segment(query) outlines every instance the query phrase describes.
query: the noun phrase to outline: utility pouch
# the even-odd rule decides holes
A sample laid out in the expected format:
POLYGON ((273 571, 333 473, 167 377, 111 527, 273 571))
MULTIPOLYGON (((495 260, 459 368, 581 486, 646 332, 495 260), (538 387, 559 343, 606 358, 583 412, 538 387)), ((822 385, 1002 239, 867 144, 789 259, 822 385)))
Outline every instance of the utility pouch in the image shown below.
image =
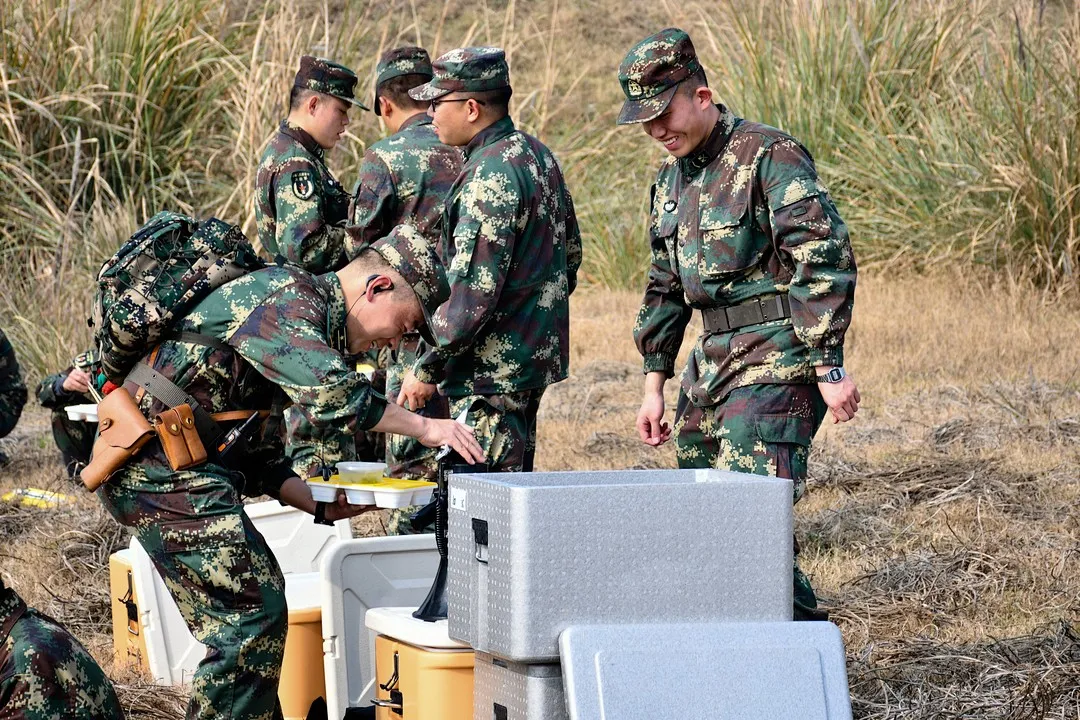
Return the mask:
POLYGON ((175 471, 184 470, 203 463, 207 460, 207 452, 197 430, 193 411, 190 405, 185 403, 168 409, 155 416, 154 427, 171 468, 175 471))
POLYGON ((110 392, 98 405, 99 430, 92 449, 92 456, 88 465, 82 469, 80 476, 86 488, 91 492, 95 491, 117 470, 124 466, 153 436, 153 429, 128 391, 121 387, 110 392))

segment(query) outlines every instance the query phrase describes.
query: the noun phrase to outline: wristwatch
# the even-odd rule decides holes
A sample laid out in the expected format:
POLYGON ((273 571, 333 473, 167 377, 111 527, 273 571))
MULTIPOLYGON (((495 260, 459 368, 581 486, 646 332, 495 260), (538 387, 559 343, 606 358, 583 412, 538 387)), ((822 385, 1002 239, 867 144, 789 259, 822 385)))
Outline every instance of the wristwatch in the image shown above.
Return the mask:
POLYGON ((842 367, 835 367, 823 375, 817 375, 816 378, 817 382, 832 383, 838 383, 847 375, 842 367))
POLYGON ((316 501, 314 515, 314 523, 317 524, 329 526, 333 526, 335 522, 328 520, 325 516, 325 514, 328 503, 321 501, 316 501))

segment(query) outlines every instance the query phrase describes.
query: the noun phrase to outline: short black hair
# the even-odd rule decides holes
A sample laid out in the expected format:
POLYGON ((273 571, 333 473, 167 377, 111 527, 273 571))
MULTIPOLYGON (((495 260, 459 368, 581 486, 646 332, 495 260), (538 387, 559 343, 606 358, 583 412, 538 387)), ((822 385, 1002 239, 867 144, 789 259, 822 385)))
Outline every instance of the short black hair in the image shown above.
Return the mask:
POLYGON ((680 82, 678 91, 686 95, 692 95, 699 87, 708 87, 707 77, 703 68, 699 66, 698 70, 680 82))
POLYGON ((426 83, 431 78, 427 75, 414 73, 393 77, 380 84, 375 92, 378 97, 384 97, 397 107, 406 110, 425 110, 429 103, 415 100, 408 95, 408 91, 426 83))
POLYGON ((512 96, 512 88, 508 86, 503 88, 479 92, 471 92, 466 94, 467 97, 476 99, 484 104, 495 114, 500 118, 509 114, 509 102, 512 96))
POLYGON ((289 99, 289 112, 297 110, 301 107, 308 97, 316 93, 316 91, 300 87, 294 85, 290 90, 289 99))

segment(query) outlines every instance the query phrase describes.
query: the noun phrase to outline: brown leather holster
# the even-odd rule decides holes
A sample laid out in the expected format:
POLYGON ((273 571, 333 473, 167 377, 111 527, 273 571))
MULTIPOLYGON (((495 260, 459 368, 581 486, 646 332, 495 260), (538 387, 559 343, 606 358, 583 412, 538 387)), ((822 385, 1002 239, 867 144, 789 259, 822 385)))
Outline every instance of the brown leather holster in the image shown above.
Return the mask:
POLYGON ((92 493, 116 471, 128 463, 154 435, 154 431, 128 391, 121 387, 110 392, 97 406, 99 422, 98 435, 94 442, 90 463, 79 473, 86 488, 92 493))
POLYGON ((193 409, 186 403, 167 409, 154 417, 154 427, 171 468, 175 471, 184 470, 207 461, 207 452, 196 427, 193 409))

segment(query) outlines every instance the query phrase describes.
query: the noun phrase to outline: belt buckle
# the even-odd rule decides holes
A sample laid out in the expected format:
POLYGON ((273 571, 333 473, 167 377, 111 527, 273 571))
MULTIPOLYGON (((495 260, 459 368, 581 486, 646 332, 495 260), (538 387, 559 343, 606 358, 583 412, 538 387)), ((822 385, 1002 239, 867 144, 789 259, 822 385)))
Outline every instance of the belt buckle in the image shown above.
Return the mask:
POLYGON ((764 322, 766 322, 777 318, 770 318, 768 310, 768 303, 772 301, 772 297, 768 301, 763 298, 759 298, 758 301, 759 308, 764 322))

